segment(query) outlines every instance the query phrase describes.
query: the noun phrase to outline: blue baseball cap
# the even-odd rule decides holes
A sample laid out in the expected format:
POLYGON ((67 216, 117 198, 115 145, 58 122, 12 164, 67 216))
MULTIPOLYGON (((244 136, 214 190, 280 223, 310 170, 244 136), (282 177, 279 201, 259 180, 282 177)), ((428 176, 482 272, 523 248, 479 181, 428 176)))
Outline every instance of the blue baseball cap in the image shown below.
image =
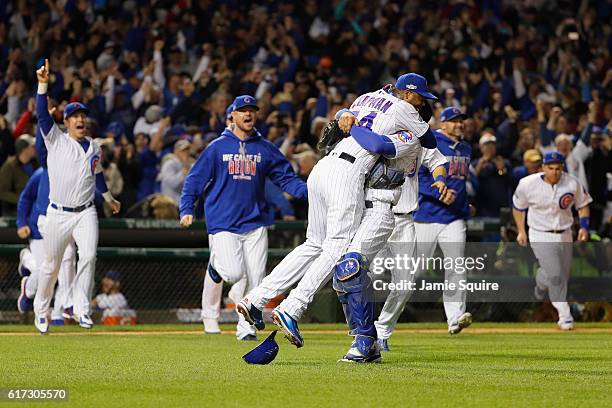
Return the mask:
POLYGON ((429 92, 427 85, 427 80, 422 76, 418 74, 414 73, 409 73, 400 76, 396 81, 395 88, 399 90, 406 90, 417 93, 427 99, 437 100, 438 98, 436 96, 429 92))
POLYGON ((556 151, 552 151, 554 152, 549 152, 545 154, 543 160, 543 164, 562 163, 562 165, 565 161, 565 156, 564 156, 560 153, 556 151))
POLYGON ((105 275, 104 277, 116 281, 120 281, 121 279, 121 274, 117 271, 108 271, 105 275))
POLYGON ((233 102, 233 106, 234 106, 233 110, 238 110, 244 107, 250 106, 255 108, 259 110, 256 99, 252 96, 248 95, 243 95, 236 97, 233 102))
POLYGON ((229 105, 228 106, 226 109, 226 119, 230 119, 229 118, 231 114, 234 110, 234 106, 233 103, 229 105))
POLYGON ((87 115, 89 114, 89 110, 85 104, 78 102, 72 102, 65 106, 63 115, 64 119, 66 119, 70 116, 79 111, 83 111, 87 115))
POLYGON ((263 365, 268 364, 274 360, 278 353, 279 347, 274 338, 278 330, 275 330, 260 344, 252 350, 243 356, 243 360, 249 364, 258 364, 263 365))
POLYGON ((446 107, 441 113, 440 117, 440 121, 443 122, 450 121, 456 118, 467 119, 468 115, 462 112, 459 108, 455 107, 446 107))

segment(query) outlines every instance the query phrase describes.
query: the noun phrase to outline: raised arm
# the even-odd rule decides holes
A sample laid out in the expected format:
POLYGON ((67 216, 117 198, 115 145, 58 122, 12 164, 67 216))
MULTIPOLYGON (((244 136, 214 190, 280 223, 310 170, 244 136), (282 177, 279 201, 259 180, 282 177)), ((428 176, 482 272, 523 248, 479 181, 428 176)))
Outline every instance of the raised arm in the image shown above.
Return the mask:
POLYGON ((49 60, 45 58, 45 64, 36 71, 38 82, 38 89, 36 97, 36 113, 37 115, 39 128, 41 129, 41 133, 44 138, 48 137, 53 126, 54 122, 48 110, 47 92, 49 79, 49 60))

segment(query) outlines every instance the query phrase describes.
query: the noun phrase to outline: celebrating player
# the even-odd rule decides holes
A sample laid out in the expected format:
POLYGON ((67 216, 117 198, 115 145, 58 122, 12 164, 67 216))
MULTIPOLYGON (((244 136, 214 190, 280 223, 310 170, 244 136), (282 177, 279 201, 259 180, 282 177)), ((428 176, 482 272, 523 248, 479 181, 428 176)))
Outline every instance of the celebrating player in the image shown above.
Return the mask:
POLYGON ((558 325, 561 330, 573 330, 574 322, 566 299, 572 254, 572 238, 571 227, 573 223, 572 206, 577 209, 580 219, 580 228, 578 234, 578 241, 587 241, 589 237, 589 203, 593 200, 578 179, 564 172, 565 157, 556 151, 544 154, 543 165, 543 172, 530 175, 521 179, 513 197, 513 216, 518 229, 517 242, 522 246, 526 246, 529 241, 540 266, 536 276, 535 296, 539 300, 543 300, 546 293, 558 313, 558 325), (530 233, 527 235, 525 224, 526 217, 530 233))
MULTIPOLYGON (((217 283, 224 281, 236 283, 246 276, 248 288, 255 288, 264 277, 268 249, 267 228, 274 221, 266 215, 268 210, 264 195, 266 176, 293 197, 307 199, 307 186, 293 171, 289 162, 272 143, 264 139, 254 127, 258 108, 255 98, 247 94, 234 98, 233 124, 224 130, 202 153, 190 171, 185 181, 180 202, 181 225, 187 227, 192 224, 195 200, 205 192, 205 210, 211 256, 208 271, 212 280, 217 283)), ((255 330, 251 328, 242 336, 254 336, 255 330)))
MULTIPOLYGON (((49 307, 59 268, 59 263, 71 238, 75 240, 78 250, 77 276, 81 276, 90 286, 85 294, 89 296, 93 282, 98 234, 98 223, 96 211, 93 205, 95 191, 97 187, 111 207, 113 213, 119 213, 120 204, 108 190, 102 173, 100 148, 86 133, 85 121, 88 111, 87 107, 80 103, 70 103, 64 109, 64 122, 67 128, 67 133, 62 132, 54 122, 48 111, 47 92, 49 77, 49 61, 45 59, 45 64, 37 70, 38 88, 36 99, 36 110, 41 134, 48 152, 47 163, 49 175, 49 205, 45 227, 48 238, 44 240, 45 250, 45 258, 41 266, 39 282, 34 302, 35 326, 43 334, 47 334, 49 325, 48 318, 49 307)), ((75 315, 89 327, 94 326, 90 316, 89 298, 85 299, 74 299, 75 315)))

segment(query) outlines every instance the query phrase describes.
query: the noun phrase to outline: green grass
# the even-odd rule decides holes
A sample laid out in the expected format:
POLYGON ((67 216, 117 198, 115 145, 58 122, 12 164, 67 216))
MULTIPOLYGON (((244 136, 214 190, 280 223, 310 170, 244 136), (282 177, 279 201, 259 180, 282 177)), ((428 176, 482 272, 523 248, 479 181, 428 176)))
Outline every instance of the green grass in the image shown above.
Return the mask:
MULTIPOLYGON (((316 331, 342 329, 341 325, 304 325, 306 346, 298 351, 278 335, 281 349, 277 359, 269 366, 249 366, 240 359, 254 344, 238 343, 232 334, 216 336, 194 333, 131 335, 107 335, 108 328, 97 326, 90 333, 74 327, 56 329, 62 336, 3 335, 3 333, 32 333, 33 326, 0 326, 0 387, 68 387, 70 394, 70 402, 52 406, 161 407, 322 407, 518 406, 609 406, 612 386, 612 332, 585 331, 544 333, 477 333, 468 329, 455 338, 441 332, 398 332, 390 340, 391 352, 384 355, 384 363, 379 365, 343 365, 335 362, 348 348, 350 339, 344 334, 316 331)), ((200 330, 200 325, 150 325, 126 328, 127 331, 200 330)), ((477 328, 550 328, 551 324, 538 325, 478 324, 477 328)), ((410 323, 399 328, 442 329, 440 324, 415 325, 410 323)), ((590 327, 612 330, 612 325, 584 324, 578 328, 590 327)))

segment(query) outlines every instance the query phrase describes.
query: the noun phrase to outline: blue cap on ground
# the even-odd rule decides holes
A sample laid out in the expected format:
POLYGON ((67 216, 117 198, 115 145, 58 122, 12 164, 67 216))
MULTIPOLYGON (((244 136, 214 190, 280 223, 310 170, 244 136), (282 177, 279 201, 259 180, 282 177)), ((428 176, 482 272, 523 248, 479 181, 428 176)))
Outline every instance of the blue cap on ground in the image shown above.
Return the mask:
POLYGON ((260 344, 252 350, 243 356, 243 360, 249 364, 256 364, 263 365, 268 364, 274 360, 279 351, 279 347, 277 343, 274 338, 278 330, 275 330, 260 344))
POLYGON ((67 104, 64 109, 64 119, 79 111, 83 111, 87 116, 89 114, 89 110, 85 104, 78 102, 73 102, 68 104, 67 104))
POLYGON ((556 151, 552 151, 545 154, 543 160, 543 164, 560 163, 564 163, 565 161, 565 157, 560 153, 556 151))
POLYGON ((237 97, 236 97, 234 101, 233 100, 234 110, 238 110, 244 107, 249 107, 247 106, 253 107, 259 110, 256 99, 252 96, 248 95, 241 95, 237 97))
POLYGON ((427 80, 422 76, 418 74, 414 73, 410 73, 399 76, 395 85, 395 88, 399 90, 405 90, 417 93, 427 99, 437 100, 438 98, 436 96, 429 92, 427 85, 427 80))
POLYGON ((451 106, 444 109, 441 113, 440 117, 440 121, 443 122, 450 121, 456 118, 466 119, 468 118, 467 114, 463 113, 458 107, 451 106))

